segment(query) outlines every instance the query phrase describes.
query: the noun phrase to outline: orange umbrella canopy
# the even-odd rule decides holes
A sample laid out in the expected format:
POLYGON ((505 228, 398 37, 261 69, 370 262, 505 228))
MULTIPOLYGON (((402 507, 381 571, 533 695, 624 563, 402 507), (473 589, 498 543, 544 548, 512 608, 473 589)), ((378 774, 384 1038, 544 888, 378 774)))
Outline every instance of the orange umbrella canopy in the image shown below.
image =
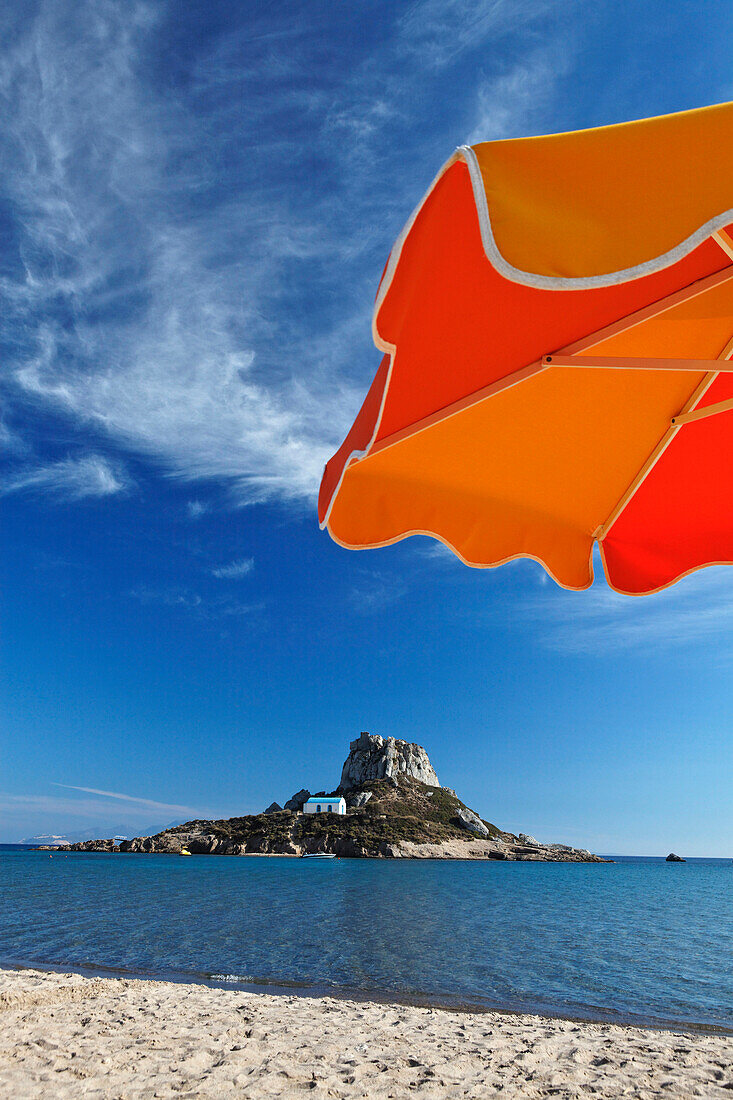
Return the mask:
POLYGON ((640 594, 656 590, 705 565, 733 559, 733 326, 733 103, 588 131, 463 146, 446 162, 393 247, 378 292, 373 321, 374 341, 385 355, 348 437, 324 470, 318 516, 336 541, 349 548, 381 547, 416 533, 435 536, 471 566, 493 566, 521 556, 536 559, 564 588, 583 589, 592 583, 592 550, 597 541, 609 583, 621 592, 640 594))

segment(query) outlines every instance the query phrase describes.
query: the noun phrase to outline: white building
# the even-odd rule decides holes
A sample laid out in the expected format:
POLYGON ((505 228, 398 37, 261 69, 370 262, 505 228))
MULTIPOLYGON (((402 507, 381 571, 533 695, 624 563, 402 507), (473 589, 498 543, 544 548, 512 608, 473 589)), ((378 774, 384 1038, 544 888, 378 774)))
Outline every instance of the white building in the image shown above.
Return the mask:
POLYGON ((346 805, 344 797, 324 796, 319 797, 312 797, 307 800, 303 806, 303 811, 310 814, 317 813, 333 813, 341 815, 346 815, 346 805))

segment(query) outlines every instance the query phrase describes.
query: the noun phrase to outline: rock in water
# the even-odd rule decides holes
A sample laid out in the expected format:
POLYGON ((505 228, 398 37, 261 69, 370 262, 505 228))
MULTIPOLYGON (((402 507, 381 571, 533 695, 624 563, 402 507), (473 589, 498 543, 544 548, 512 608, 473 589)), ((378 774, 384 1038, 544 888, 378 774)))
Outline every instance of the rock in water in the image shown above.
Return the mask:
POLYGON ((284 805, 284 809, 296 812, 301 811, 305 803, 310 796, 310 791, 306 789, 302 789, 292 796, 284 805))
POLYGON ((490 834, 488 829, 478 815, 473 811, 466 807, 461 806, 458 810, 454 818, 462 828, 476 835, 487 838, 490 834))
POLYGON ((684 858, 680 857, 674 853, 670 853, 666 858, 666 862, 687 862, 684 858))
POLYGON ((440 783, 425 750, 419 745, 392 738, 385 739, 380 736, 362 732, 357 740, 350 742, 350 751, 342 770, 340 790, 346 792, 367 782, 404 775, 411 777, 429 786, 439 787, 440 783))

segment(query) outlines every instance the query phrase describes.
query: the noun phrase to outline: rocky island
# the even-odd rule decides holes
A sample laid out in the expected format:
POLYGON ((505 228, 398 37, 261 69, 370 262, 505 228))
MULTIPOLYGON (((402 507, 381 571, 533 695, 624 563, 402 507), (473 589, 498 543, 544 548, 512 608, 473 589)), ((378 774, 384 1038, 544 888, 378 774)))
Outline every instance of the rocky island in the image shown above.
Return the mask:
POLYGON ((191 854, 241 855, 299 855, 320 853, 359 858, 444 858, 580 862, 607 862, 589 851, 558 844, 542 844, 527 834, 514 835, 485 820, 463 803, 452 789, 441 785, 424 748, 417 744, 363 732, 352 744, 343 768, 340 783, 334 792, 314 792, 318 797, 343 796, 347 807, 346 816, 329 813, 303 813, 303 808, 311 793, 304 788, 281 805, 274 803, 263 813, 221 820, 194 820, 154 835, 127 840, 93 840, 70 845, 71 850, 146 853, 180 853, 184 848, 191 854))

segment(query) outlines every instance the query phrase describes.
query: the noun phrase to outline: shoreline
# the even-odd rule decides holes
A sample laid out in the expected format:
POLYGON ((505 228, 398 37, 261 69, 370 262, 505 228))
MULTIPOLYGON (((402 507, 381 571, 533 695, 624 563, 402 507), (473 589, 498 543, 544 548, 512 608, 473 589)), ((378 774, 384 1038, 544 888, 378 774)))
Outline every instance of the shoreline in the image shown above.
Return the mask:
POLYGON ((539 1001, 501 1003, 450 995, 333 986, 326 984, 264 979, 228 974, 209 974, 196 972, 135 970, 98 964, 56 963, 9 959, 0 955, 0 973, 36 973, 67 976, 71 975, 91 980, 113 980, 170 984, 267 996, 294 998, 310 1001, 323 999, 368 1005, 391 1005, 470 1015, 493 1015, 519 1018, 526 1017, 573 1024, 621 1027, 653 1031, 717 1036, 733 1039, 733 1025, 657 1017, 592 1006, 564 1009, 539 1001))
POLYGON ((249 992, 191 984, 124 978, 89 978, 76 973, 0 968, 0 1093, 20 1099, 42 1097, 76 1100, 81 1093, 104 1097, 296 1097, 307 1091, 318 1100, 329 1098, 385 1100, 417 1091, 429 1100, 501 1096, 529 1098, 633 1095, 641 1100, 665 1096, 730 1097, 733 1084, 733 1040, 730 1036, 634 1027, 487 1011, 475 1013, 399 1004, 249 992))
MULTIPOLYGON (((614 863, 615 859, 598 856, 587 860, 573 860, 532 856, 503 860, 486 853, 486 846, 480 842, 460 841, 469 854, 455 854, 456 849, 447 845, 402 843, 398 854, 384 855, 344 855, 328 854, 328 858, 356 861, 395 862, 483 862, 498 863, 505 862, 570 863, 581 865, 614 863), (420 849, 426 850, 428 854, 423 854, 420 849)), ((152 851, 93 848, 82 850, 75 848, 37 848, 28 851, 48 856, 59 855, 123 856, 202 858, 237 859, 281 859, 290 860, 325 856, 327 853, 315 852, 190 852, 186 857, 179 852, 166 850, 152 851)))

